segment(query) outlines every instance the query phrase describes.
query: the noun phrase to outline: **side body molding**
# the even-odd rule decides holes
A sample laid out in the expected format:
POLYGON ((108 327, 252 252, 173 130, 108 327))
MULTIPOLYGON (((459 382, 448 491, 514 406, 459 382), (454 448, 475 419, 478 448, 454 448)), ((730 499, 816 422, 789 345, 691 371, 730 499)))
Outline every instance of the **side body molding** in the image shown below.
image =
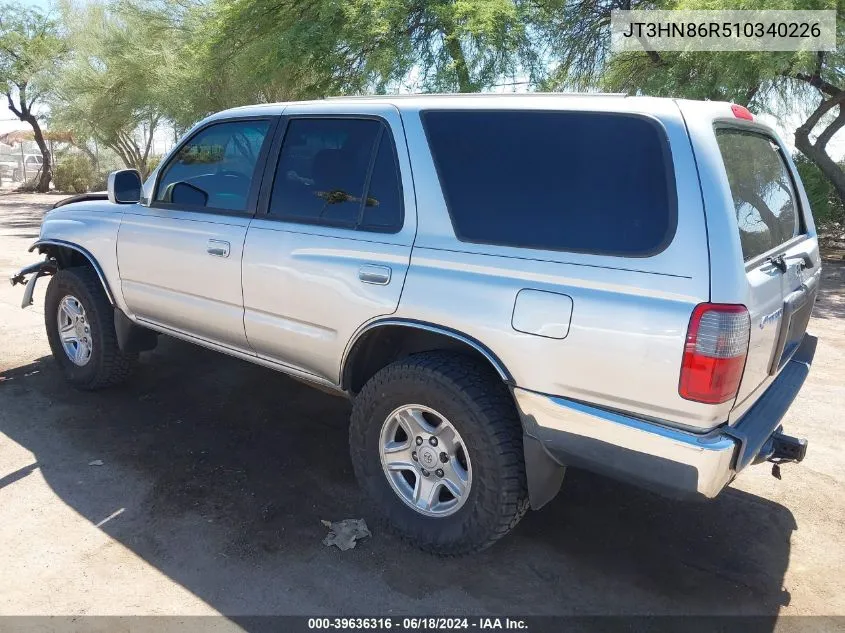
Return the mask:
POLYGON ((114 296, 109 286, 102 268, 92 254, 87 250, 77 244, 57 239, 40 239, 33 244, 28 250, 29 253, 39 248, 39 252, 45 252, 44 246, 56 246, 70 249, 79 253, 87 259, 95 271, 103 287, 110 304, 114 307, 116 304, 114 296))
POLYGON ((368 323, 356 332, 347 346, 342 359, 340 376, 342 387, 346 382, 346 376, 348 369, 348 363, 351 353, 366 334, 380 327, 391 326, 398 326, 416 329, 430 332, 447 336, 471 347, 481 354, 494 368, 501 379, 508 384, 513 384, 512 376, 498 357, 484 345, 470 336, 448 328, 410 319, 398 318, 385 318, 368 323))

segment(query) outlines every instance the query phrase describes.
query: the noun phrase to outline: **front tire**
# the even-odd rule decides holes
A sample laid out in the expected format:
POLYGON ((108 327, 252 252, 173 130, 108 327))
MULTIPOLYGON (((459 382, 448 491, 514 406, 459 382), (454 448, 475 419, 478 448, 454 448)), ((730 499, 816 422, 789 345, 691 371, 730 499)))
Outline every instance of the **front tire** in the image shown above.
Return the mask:
POLYGON ((120 384, 129 378, 136 366, 138 355, 122 352, 118 346, 114 324, 114 313, 99 279, 94 270, 88 267, 75 267, 58 271, 51 279, 46 292, 45 307, 45 323, 48 340, 54 357, 67 381, 82 390, 94 390, 120 384))
POLYGON ((441 555, 462 555, 485 549, 512 530, 528 509, 521 425, 512 399, 504 383, 487 367, 464 355, 429 351, 400 360, 382 369, 368 382, 354 401, 350 431, 350 450, 356 478, 398 534, 421 549, 441 555))

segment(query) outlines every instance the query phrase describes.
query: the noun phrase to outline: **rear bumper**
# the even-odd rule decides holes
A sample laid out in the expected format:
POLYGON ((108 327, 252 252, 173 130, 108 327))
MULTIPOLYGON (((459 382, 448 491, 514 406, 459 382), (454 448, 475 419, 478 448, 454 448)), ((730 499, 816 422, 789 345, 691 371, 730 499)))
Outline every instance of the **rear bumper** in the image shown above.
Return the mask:
POLYGON ((780 422, 806 379, 815 353, 816 338, 806 335, 800 348, 763 395, 733 427, 723 425, 706 434, 697 434, 564 398, 541 394, 518 388, 514 391, 526 434, 538 441, 549 455, 559 464, 579 467, 633 483, 675 497, 714 497, 743 469, 771 446, 770 438, 780 427, 780 422))

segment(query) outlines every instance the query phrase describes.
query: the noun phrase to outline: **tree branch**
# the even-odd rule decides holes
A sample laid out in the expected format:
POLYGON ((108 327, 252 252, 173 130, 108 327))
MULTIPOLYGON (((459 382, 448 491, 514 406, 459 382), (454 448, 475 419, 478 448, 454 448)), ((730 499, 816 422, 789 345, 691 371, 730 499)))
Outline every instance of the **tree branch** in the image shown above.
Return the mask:
POLYGON ((753 86, 746 92, 744 105, 748 106, 752 100, 756 95, 759 91, 761 85, 757 84, 753 86))
POLYGON ((814 112, 808 118, 796 131, 796 138, 800 133, 808 135, 818 123, 822 117, 834 107, 845 102, 845 92, 842 91, 835 97, 822 101, 814 112))
POLYGON ((155 116, 151 118, 150 123, 149 132, 145 149, 144 160, 146 160, 152 147, 154 137, 154 133, 158 125, 160 120, 160 116, 155 116))
POLYGON ((797 73, 791 77, 808 83, 823 93, 831 97, 836 97, 842 94, 842 90, 827 81, 822 79, 819 75, 809 75, 805 73, 797 73))
POLYGON ((20 110, 16 108, 13 100, 10 91, 8 91, 4 94, 6 94, 9 109, 20 119, 23 120, 23 115, 20 110))
POLYGON ((819 135, 815 143, 815 146, 820 149, 824 150, 831 139, 845 124, 845 106, 840 103, 839 110, 839 114, 819 135))
POLYGON ((845 171, 825 152, 825 145, 835 133, 845 125, 845 91, 840 91, 840 94, 835 97, 822 101, 806 122, 795 131, 795 144, 798 149, 813 162, 832 183, 840 200, 845 204, 845 171), (838 104, 840 108, 839 115, 819 136, 815 144, 810 141, 810 134, 821 118, 838 104))

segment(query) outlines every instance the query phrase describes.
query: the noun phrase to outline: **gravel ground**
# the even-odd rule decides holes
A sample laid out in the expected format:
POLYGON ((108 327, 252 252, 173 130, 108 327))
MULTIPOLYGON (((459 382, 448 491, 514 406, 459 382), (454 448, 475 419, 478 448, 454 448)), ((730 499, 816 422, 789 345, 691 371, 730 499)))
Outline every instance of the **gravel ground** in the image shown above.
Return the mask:
MULTIPOLYGON (((809 453, 803 464, 783 467, 783 481, 774 480, 767 466, 752 467, 715 501, 682 504, 587 473, 570 471, 561 493, 547 508, 530 514, 513 534, 487 552, 469 559, 441 560, 408 548, 371 521, 373 536, 346 553, 320 544, 326 532, 319 520, 371 516, 353 478, 346 447, 347 403, 268 370, 164 337, 156 351, 145 355, 139 374, 126 387, 88 395, 65 386, 51 360, 43 328, 43 282, 32 308, 20 311, 21 288, 0 284, 0 538, 0 614, 386 614, 810 614, 845 614, 845 466, 842 412, 845 408, 845 264, 828 264, 823 272, 822 295, 809 329, 820 338, 814 370, 784 424, 789 433, 809 438, 809 453)), ((0 276, 34 260, 25 250, 37 236, 40 218, 55 196, 0 195, 0 276)))

